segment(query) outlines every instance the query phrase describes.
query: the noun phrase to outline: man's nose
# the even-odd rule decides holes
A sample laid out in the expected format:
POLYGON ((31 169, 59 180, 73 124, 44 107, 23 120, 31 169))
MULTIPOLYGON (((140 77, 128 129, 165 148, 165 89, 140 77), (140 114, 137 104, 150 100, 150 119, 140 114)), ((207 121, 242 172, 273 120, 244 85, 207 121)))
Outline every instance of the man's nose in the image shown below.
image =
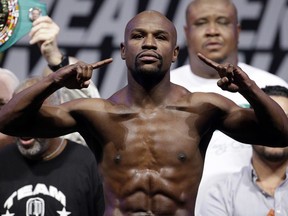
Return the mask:
POLYGON ((216 23, 212 22, 211 23, 210 22, 208 26, 207 24, 206 32, 205 30, 206 35, 211 36, 219 35, 220 33, 219 34, 219 29, 216 23))
POLYGON ((157 44, 155 38, 151 35, 147 35, 147 36, 143 42, 142 48, 151 49, 157 49, 157 44))

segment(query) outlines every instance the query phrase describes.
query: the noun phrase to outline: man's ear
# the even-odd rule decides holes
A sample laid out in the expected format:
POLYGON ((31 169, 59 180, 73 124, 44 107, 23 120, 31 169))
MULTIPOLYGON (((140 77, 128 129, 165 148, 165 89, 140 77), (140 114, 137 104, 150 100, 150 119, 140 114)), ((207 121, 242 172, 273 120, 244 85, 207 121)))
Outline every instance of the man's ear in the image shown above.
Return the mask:
POLYGON ((237 33, 237 44, 239 44, 239 38, 241 30, 241 25, 239 24, 237 24, 237 31, 236 29, 237 33))
POLYGON ((122 44, 121 42, 120 47, 121 53, 121 57, 124 61, 126 58, 126 50, 123 42, 122 44))
POLYGON ((177 46, 174 48, 172 60, 173 63, 177 60, 179 52, 179 46, 177 46))
MULTIPOLYGON (((187 41, 189 40, 189 30, 188 26, 184 25, 186 26, 183 27, 184 29, 186 40, 187 41)), ((187 42, 186 42, 186 43, 187 43, 187 42)))

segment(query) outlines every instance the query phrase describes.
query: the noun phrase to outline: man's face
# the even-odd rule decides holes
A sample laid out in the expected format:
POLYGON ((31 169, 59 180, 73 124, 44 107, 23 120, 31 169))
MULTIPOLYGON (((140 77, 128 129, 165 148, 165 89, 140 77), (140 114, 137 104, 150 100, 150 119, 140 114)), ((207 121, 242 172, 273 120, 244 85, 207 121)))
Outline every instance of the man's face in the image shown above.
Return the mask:
POLYGON ((288 160, 288 147, 280 148, 270 147, 259 145, 253 145, 253 150, 258 156, 264 160, 272 162, 284 162, 288 160))
MULTIPOLYGON (((258 145, 254 145, 252 146, 254 151, 257 155, 265 160, 267 160, 273 162, 283 162, 288 160, 288 147, 283 148, 279 148, 269 147, 258 145)), ((287 98, 283 96, 271 96, 272 99, 277 102, 284 111, 288 118, 288 98, 287 98)))
POLYGON ((172 62, 176 60, 178 53, 178 47, 176 47, 176 38, 177 36, 173 24, 160 14, 153 12, 144 12, 134 18, 129 23, 126 28, 125 35, 125 42, 121 44, 121 54, 122 58, 126 60, 126 64, 129 70, 136 73, 136 76, 145 74, 149 76, 154 75, 164 75, 160 72, 165 72, 169 71, 172 62))
MULTIPOLYGON (((1 82, 0 80, 0 109, 11 99, 13 92, 11 92, 10 87, 9 89, 5 82, 1 82)), ((4 147, 5 145, 13 143, 15 141, 14 137, 12 137, 2 133, 0 133, 0 148, 4 147)))
POLYGON ((237 14, 234 7, 225 0, 216 0, 210 1, 205 0, 203 1, 198 1, 189 7, 189 12, 186 18, 187 26, 185 27, 185 31, 189 54, 195 56, 199 52, 211 59, 219 63, 222 63, 227 61, 231 63, 237 63, 237 50, 239 33, 240 29, 237 23, 237 14), (229 59, 235 59, 232 61, 229 59))
POLYGON ((9 87, 8 89, 8 87, 5 83, 0 81, 0 108, 1 110, 2 106, 6 104, 11 98, 13 94, 13 91, 12 93, 9 87))
POLYGON ((37 8, 31 8, 29 11, 29 17, 32 22, 34 21, 41 16, 42 16, 42 12, 41 9, 37 8))
POLYGON ((37 159, 41 158, 42 154, 48 149, 49 145, 49 139, 44 139, 36 138, 38 139, 31 138, 27 138, 21 137, 23 138, 17 138, 17 145, 19 150, 22 155, 28 158, 33 159, 37 159))

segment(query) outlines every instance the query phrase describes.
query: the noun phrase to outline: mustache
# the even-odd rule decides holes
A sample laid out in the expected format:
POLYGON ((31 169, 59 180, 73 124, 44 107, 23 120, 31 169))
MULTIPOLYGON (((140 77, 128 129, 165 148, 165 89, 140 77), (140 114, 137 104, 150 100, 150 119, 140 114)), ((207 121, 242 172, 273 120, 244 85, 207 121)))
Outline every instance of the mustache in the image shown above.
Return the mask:
POLYGON ((142 51, 136 55, 136 59, 137 59, 143 56, 152 56, 160 60, 162 60, 162 56, 156 52, 152 50, 144 50, 142 51))

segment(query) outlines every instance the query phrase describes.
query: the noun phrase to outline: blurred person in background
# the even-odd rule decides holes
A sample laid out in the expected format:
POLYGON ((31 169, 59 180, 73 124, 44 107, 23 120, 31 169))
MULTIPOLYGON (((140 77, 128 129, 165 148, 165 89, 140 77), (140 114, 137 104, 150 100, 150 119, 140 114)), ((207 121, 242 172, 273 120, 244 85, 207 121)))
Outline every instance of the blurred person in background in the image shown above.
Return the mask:
MULTIPOLYGON (((97 170, 97 165, 95 157, 89 149, 64 137, 46 138, 18 137, 14 143, 2 148, 0 152, 0 215, 39 215, 51 215, 102 216, 105 208, 104 202, 102 182, 97 170)), ((16 93, 42 80, 42 77, 34 77, 26 80, 17 88, 16 93)), ((61 102, 57 91, 45 100, 44 104, 49 105, 56 105, 61 102)), ((31 127, 30 123, 28 120, 26 127, 31 127)))
MULTIPOLYGON (((288 216, 288 198, 287 194, 288 190, 288 147, 282 148, 274 148, 258 145, 252 145, 252 157, 250 161, 250 165, 243 167, 240 171, 228 175, 224 175, 218 180, 214 181, 205 194, 204 201, 201 206, 199 216, 229 216, 233 215, 242 216, 288 216)), ((288 89, 284 86, 267 86, 262 90, 279 104, 288 116, 288 89)))
MULTIPOLYGON (((16 88, 19 84, 19 81, 16 75, 8 69, 0 68, 0 110, 4 104, 5 104, 11 99, 16 88)), ((14 142, 15 141, 14 137, 9 136, 2 133, 0 133, 0 148, 4 147, 6 145, 14 142)))
MULTIPOLYGON (((205 64, 198 58, 197 53, 201 53, 208 58, 220 64, 229 63, 239 66, 260 87, 264 87, 267 85, 279 85, 288 87, 288 84, 281 78, 271 73, 259 69, 238 61, 238 50, 239 36, 241 28, 238 20, 237 9, 231 0, 192 0, 188 5, 186 9, 186 25, 184 28, 189 58, 189 64, 182 66, 171 71, 171 82, 175 83, 184 87, 192 92, 214 92, 222 95, 233 101, 240 106, 246 107, 250 106, 246 99, 240 94, 221 90, 216 84, 219 78, 218 72, 213 68, 205 64)), ((211 178, 212 180, 220 174, 238 171, 244 166, 249 164, 250 159, 252 152, 251 146, 239 142, 216 130, 212 136, 206 153, 204 169, 202 180, 197 198, 197 202, 201 202, 202 188, 207 188, 206 181, 208 185, 211 178)))

